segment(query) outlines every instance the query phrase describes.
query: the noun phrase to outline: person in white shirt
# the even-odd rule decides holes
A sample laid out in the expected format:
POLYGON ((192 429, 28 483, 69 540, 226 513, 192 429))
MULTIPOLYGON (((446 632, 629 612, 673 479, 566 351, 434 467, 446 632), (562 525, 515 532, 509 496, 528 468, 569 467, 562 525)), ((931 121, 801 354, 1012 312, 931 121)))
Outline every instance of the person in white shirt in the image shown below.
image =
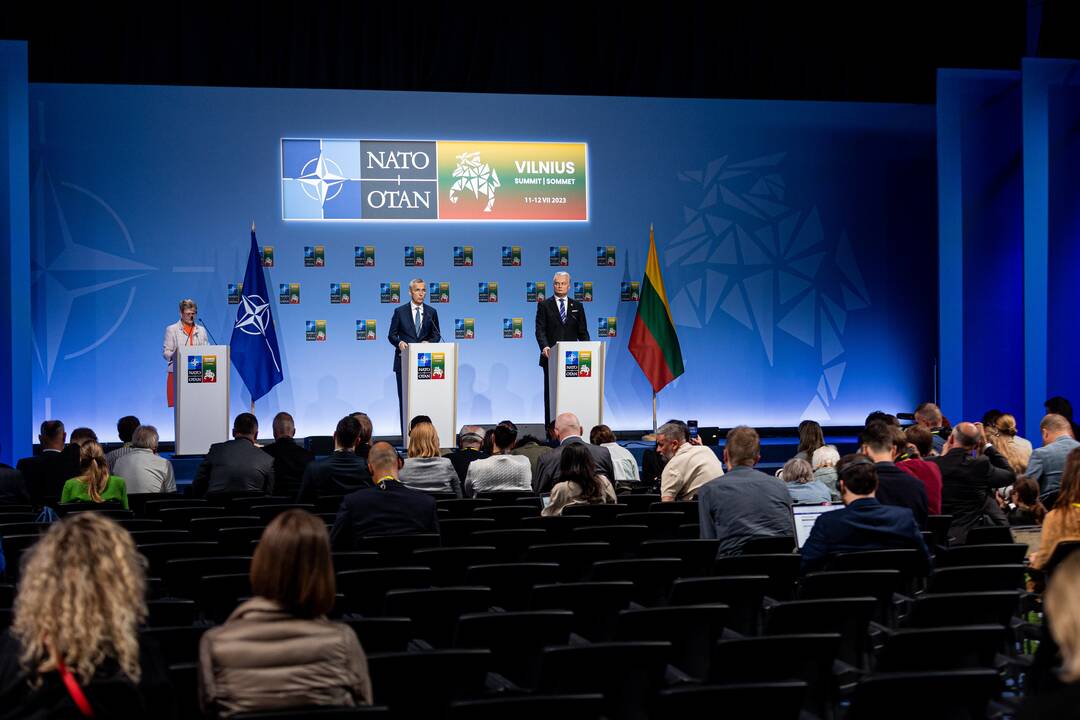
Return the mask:
POLYGON ((175 392, 174 377, 179 346, 200 346, 209 344, 207 332, 205 328, 196 324, 197 304, 192 299, 184 299, 179 303, 180 320, 166 327, 163 342, 163 357, 168 362, 167 392, 168 406, 173 408, 175 400, 175 392))
POLYGON ((701 445, 699 440, 691 442, 685 425, 678 422, 668 422, 661 426, 656 432, 657 452, 668 460, 661 475, 661 500, 665 502, 694 500, 699 487, 723 475, 723 467, 719 458, 712 449, 701 445))
POLYGON ((528 457, 508 454, 513 449, 517 436, 516 429, 502 423, 495 427, 493 434, 493 454, 489 457, 474 460, 469 464, 464 485, 466 497, 481 493, 508 491, 532 492, 531 466, 528 457))
POLYGON ((151 425, 141 425, 135 431, 132 438, 131 452, 119 458, 112 470, 112 474, 125 479, 128 495, 147 493, 176 493, 176 486, 174 470, 170 462, 157 454, 159 438, 156 428, 151 425))
POLYGON ((590 432, 590 443, 607 448, 611 456, 615 473, 615 477, 611 479, 613 483, 623 482, 640 483, 640 471, 636 460, 631 452, 617 443, 613 431, 606 424, 601 424, 592 428, 590 432))

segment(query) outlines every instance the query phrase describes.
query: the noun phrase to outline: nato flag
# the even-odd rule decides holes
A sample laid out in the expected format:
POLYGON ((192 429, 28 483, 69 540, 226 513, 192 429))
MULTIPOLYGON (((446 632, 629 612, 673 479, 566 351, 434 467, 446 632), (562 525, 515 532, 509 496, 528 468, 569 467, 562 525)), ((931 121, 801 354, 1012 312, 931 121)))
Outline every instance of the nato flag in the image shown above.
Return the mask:
POLYGON ((279 348, 274 324, 271 315, 271 305, 261 261, 261 253, 257 244, 254 225, 251 232, 251 244, 240 302, 230 342, 230 347, 232 362, 249 391, 253 402, 267 394, 274 386, 283 380, 279 348))

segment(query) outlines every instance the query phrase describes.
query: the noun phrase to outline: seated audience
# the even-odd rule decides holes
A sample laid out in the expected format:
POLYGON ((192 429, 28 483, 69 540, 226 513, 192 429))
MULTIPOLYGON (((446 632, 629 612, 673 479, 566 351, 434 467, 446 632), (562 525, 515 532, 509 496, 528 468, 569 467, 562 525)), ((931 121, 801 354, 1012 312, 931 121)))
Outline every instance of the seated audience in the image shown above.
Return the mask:
POLYGON ((0 462, 0 505, 13 505, 30 504, 31 500, 24 477, 20 471, 0 462))
POLYGON ((954 516, 948 535, 951 543, 964 543, 969 529, 984 525, 1004 526, 1007 520, 993 496, 994 490, 1012 484, 1016 476, 1002 456, 986 442, 978 426, 965 421, 956 425, 943 448, 943 454, 932 459, 942 472, 942 513, 954 516))
POLYGON ((206 631, 200 641, 200 704, 204 711, 216 711, 221 718, 243 713, 293 708, 371 705, 372 691, 366 657, 354 631, 348 625, 326 619, 334 604, 336 587, 327 529, 321 520, 303 510, 293 509, 277 515, 265 529, 254 553, 249 576, 254 596, 237 607, 223 625, 206 631))
POLYGON ((1048 414, 1039 422, 1043 446, 1033 451, 1029 459, 1026 474, 1040 484, 1040 495, 1045 495, 1058 489, 1061 475, 1065 465, 1066 458, 1074 448, 1080 447, 1080 442, 1073 438, 1071 422, 1065 417, 1057 414, 1048 414))
POLYGON ((480 426, 469 425, 461 428, 458 438, 458 449, 450 453, 446 456, 450 461, 458 475, 459 481, 464 484, 469 464, 478 459, 488 457, 489 453, 483 452, 481 448, 484 438, 484 431, 480 426))
POLYGON ((354 454, 361 428, 361 424, 353 415, 342 418, 337 424, 333 438, 335 447, 334 452, 326 458, 308 464, 304 470, 302 483, 297 498, 297 502, 311 502, 323 496, 345 495, 359 489, 375 487, 368 467, 367 458, 361 458, 354 454))
POLYGON ((54 524, 26 554, 10 630, 0 638, 0 716, 15 718, 173 718, 175 701, 166 663, 154 643, 142 640, 137 629, 147 619, 147 589, 143 562, 129 533, 112 520, 97 513, 79 513, 54 524))
POLYGON ((1080 554, 1073 553, 1057 567, 1043 595, 1046 623, 1051 637, 1043 641, 1040 650, 1045 650, 1047 645, 1056 644, 1061 655, 1061 666, 1056 679, 1060 680, 1051 691, 1034 694, 1029 690, 1021 711, 1014 716, 1020 720, 1056 720, 1075 717, 1077 709, 1080 705, 1080 603, 1076 602, 1080 594, 1080 554))
POLYGON ((413 427, 409 434, 409 443, 406 459, 400 473, 400 481, 408 487, 426 492, 452 492, 458 497, 462 496, 461 484, 457 474, 450 460, 441 456, 439 438, 434 425, 428 422, 422 422, 413 427))
POLYGON ((1074 448, 1068 455, 1064 470, 1060 477, 1060 490, 1056 501, 1043 520, 1040 546, 1038 552, 1032 554, 1029 559, 1030 565, 1035 568, 1042 568, 1051 558, 1059 542, 1080 540, 1080 449, 1074 448))
POLYGON ((582 444, 593 458, 595 472, 610 480, 615 474, 611 455, 607 448, 585 443, 582 437, 583 430, 579 418, 573 413, 563 413, 556 417, 553 432, 558 441, 557 447, 542 456, 538 463, 537 472, 533 477, 533 489, 542 493, 552 491, 555 484, 560 481, 561 454, 568 446, 582 444))
POLYGON ((528 458, 509 454, 516 440, 516 429, 509 424, 500 424, 493 429, 493 453, 490 457, 477 459, 469 464, 464 485, 465 496, 472 496, 478 493, 506 491, 532 492, 531 471, 528 458))
POLYGON ((1020 476, 1012 486, 1009 495, 1009 501, 1007 518, 1010 526, 1022 526, 1041 525, 1045 518, 1047 511, 1039 497, 1038 486, 1036 482, 1027 476, 1020 476))
POLYGON ((55 502, 59 499, 66 481, 80 472, 80 446, 75 444, 66 444, 67 436, 63 423, 58 420, 46 420, 41 423, 38 439, 41 447, 41 454, 20 459, 15 467, 22 473, 34 506, 39 506, 47 502, 55 502))
POLYGON ((894 442, 897 452, 896 467, 923 482, 927 497, 927 511, 929 515, 940 515, 942 510, 941 500, 942 494, 942 478, 941 471, 937 464, 924 459, 932 453, 932 436, 923 426, 913 425, 904 430, 893 428, 894 442))
POLYGON ((511 452, 512 455, 525 457, 529 460, 530 466, 530 474, 531 478, 537 478, 537 468, 540 457, 553 449, 549 446, 530 434, 519 438, 511 452))
POLYGON ((822 428, 816 421, 810 420, 803 420, 798 427, 799 443, 797 452, 794 457, 805 461, 809 463, 812 460, 813 454, 817 449, 825 445, 822 428))
POLYGON ((1043 403, 1047 414, 1054 414, 1061 415, 1069 422, 1072 432, 1074 438, 1080 437, 1080 425, 1074 422, 1073 408, 1069 400, 1060 396, 1056 396, 1050 398, 1043 403))
POLYGON ((1016 419, 1011 415, 999 413, 989 425, 984 419, 983 425, 988 440, 1005 458, 1014 472, 1020 475, 1026 473, 1028 463, 1033 450, 1030 442, 1017 435, 1016 419))
POLYGON ((81 474, 68 480, 64 485, 60 499, 60 503, 79 502, 118 502, 123 509, 128 509, 126 482, 123 478, 110 474, 102 448, 96 441, 85 441, 81 447, 80 464, 81 474))
POLYGON ((280 495, 292 496, 299 491, 305 469, 315 458, 314 454, 295 441, 295 425, 293 417, 288 412, 280 412, 274 417, 272 427, 274 442, 261 448, 263 452, 273 457, 274 485, 274 492, 280 495))
POLYGON ((830 556, 837 553, 884 549, 913 548, 919 550, 929 567, 930 556, 912 512, 907 508, 881 504, 874 496, 878 485, 877 465, 867 456, 851 454, 843 457, 838 465, 839 484, 845 507, 818 517, 801 551, 803 573, 822 569, 830 556))
POLYGON ((559 477, 550 494, 550 503, 542 510, 542 516, 560 516, 566 506, 581 504, 611 504, 617 502, 613 487, 607 477, 596 472, 595 460, 589 451, 590 446, 584 443, 572 443, 561 447, 559 477))
POLYGON ((808 504, 826 504, 831 502, 831 495, 828 487, 823 483, 815 478, 813 471, 809 463, 801 458, 795 457, 785 463, 781 471, 780 477, 784 481, 793 503, 808 504))
POLYGON ((601 424, 594 427, 590 432, 590 443, 607 448, 611 456, 615 475, 611 480, 615 483, 623 482, 636 484, 640 482, 640 475, 636 459, 631 452, 617 443, 613 432, 608 425, 601 424))
POLYGON ((98 442, 98 437, 93 429, 86 427, 77 427, 71 432, 70 439, 71 444, 81 446, 88 442, 98 442))
POLYGON ((944 424, 944 419, 939 407, 933 403, 928 402, 920 404, 915 410, 914 414, 916 423, 927 430, 931 434, 932 452, 923 453, 923 458, 942 453, 949 433, 944 424))
POLYGON ((661 474, 661 500, 665 502, 694 500, 701 486, 723 475, 723 466, 712 448, 690 441, 688 430, 682 422, 668 422, 656 430, 657 452, 668 460, 661 474))
POLYGON ((360 429, 355 448, 355 455, 366 463, 368 454, 370 450, 373 431, 373 426, 372 422, 367 414, 363 412, 355 412, 350 415, 358 421, 360 429))
POLYGON ((875 462, 877 478, 876 500, 881 504, 905 507, 911 510, 920 528, 925 528, 928 511, 928 497, 926 488, 922 481, 901 469, 894 463, 897 453, 894 427, 880 421, 873 421, 866 427, 860 437, 860 452, 875 462))
POLYGON ((123 443, 121 447, 112 450, 106 454, 106 461, 111 472, 117 474, 115 467, 116 462, 122 457, 131 451, 134 433, 141 423, 137 417, 131 415, 120 418, 117 422, 117 430, 119 439, 123 443))
POLYGON ((213 444, 197 471, 191 487, 191 494, 195 497, 202 497, 208 494, 250 492, 272 493, 274 488, 274 459, 256 446, 259 426, 256 417, 249 413, 240 413, 234 420, 232 433, 234 440, 213 444))
POLYGON ((408 488, 399 482, 400 459, 393 447, 384 441, 373 444, 368 459, 369 469, 376 487, 360 489, 345 496, 338 511, 331 533, 334 548, 340 550, 353 550, 362 537, 439 532, 435 500, 426 493, 408 488))
POLYGON ((119 457, 112 466, 114 473, 125 480, 128 494, 157 493, 173 493, 177 491, 174 471, 172 463, 158 454, 159 436, 155 426, 147 425, 138 427, 134 432, 128 451, 119 457))
POLYGON ((768 536, 792 536, 794 532, 791 510, 792 501, 783 481, 754 469, 760 458, 760 439, 755 429, 740 425, 727 433, 724 451, 724 461, 728 469, 726 474, 703 485, 698 492, 700 534, 703 538, 720 540, 718 556, 739 555, 746 541, 753 537, 768 536))
POLYGON ((813 473, 814 479, 821 482, 830 490, 830 502, 840 502, 841 496, 838 489, 836 467, 840 457, 835 445, 826 445, 819 448, 813 453, 812 460, 813 473))

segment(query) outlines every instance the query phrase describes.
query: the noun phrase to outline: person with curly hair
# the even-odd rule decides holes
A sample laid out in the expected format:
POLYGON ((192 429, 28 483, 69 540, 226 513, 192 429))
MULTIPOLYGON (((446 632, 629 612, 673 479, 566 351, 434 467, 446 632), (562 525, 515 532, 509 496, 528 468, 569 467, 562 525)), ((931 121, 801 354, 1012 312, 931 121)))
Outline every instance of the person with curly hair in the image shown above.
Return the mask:
POLYGON ((137 629, 147 618, 145 564, 129 534, 114 521, 97 513, 79 513, 53 525, 25 556, 11 629, 0 641, 0 718, 88 717, 109 718, 172 718, 175 702, 165 662, 153 642, 140 639, 137 629))

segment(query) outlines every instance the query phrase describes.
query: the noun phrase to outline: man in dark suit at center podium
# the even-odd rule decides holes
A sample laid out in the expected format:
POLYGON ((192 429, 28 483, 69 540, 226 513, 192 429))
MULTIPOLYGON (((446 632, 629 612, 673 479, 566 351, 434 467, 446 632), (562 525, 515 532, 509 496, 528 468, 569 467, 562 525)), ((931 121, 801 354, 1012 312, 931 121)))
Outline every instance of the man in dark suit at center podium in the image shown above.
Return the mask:
POLYGON ((535 332, 540 352, 539 363, 543 370, 544 376, 545 422, 552 419, 551 410, 551 399, 549 393, 548 358, 551 348, 559 341, 588 341, 590 337, 584 310, 582 303, 569 297, 570 274, 561 270, 554 275, 552 284, 554 292, 553 296, 538 304, 535 325, 535 332))
MULTIPOLYGON (((396 348, 393 367, 396 376, 399 405, 399 417, 403 413, 402 396, 402 356, 410 343, 441 342, 441 335, 437 312, 432 306, 424 303, 426 292, 426 285, 422 279, 416 278, 409 283, 410 302, 402 305, 395 309, 387 336, 389 343, 396 348)), ((402 433, 404 437, 407 419, 402 419, 402 433)))

